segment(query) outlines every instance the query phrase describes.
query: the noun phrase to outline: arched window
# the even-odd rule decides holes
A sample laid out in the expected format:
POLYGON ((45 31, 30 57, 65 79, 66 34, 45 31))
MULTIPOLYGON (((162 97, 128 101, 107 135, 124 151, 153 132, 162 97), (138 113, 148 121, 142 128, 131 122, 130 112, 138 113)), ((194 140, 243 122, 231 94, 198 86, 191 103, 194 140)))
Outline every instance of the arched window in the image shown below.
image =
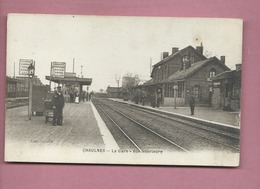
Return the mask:
POLYGON ((216 74, 216 71, 213 67, 210 71, 209 76, 210 78, 214 78, 216 74))

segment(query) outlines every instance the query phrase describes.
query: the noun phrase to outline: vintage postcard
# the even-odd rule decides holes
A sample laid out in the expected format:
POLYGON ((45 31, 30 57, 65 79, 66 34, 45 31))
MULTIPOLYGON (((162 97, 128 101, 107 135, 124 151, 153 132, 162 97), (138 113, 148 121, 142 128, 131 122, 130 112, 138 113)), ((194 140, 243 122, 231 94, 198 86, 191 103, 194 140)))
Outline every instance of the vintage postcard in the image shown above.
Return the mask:
POLYGON ((146 17, 94 16, 64 15, 9 14, 7 28, 6 94, 5 147, 5 162, 73 163, 88 164, 167 165, 216 166, 239 166, 240 152, 240 136, 242 44, 243 21, 239 19, 146 17))

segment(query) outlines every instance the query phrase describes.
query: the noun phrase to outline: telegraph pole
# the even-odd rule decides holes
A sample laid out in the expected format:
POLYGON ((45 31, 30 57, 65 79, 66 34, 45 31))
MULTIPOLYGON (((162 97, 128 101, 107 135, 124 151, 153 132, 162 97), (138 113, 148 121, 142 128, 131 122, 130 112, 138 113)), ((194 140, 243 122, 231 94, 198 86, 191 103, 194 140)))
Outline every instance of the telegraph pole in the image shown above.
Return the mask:
POLYGON ((14 79, 16 77, 15 72, 15 61, 14 64, 14 79))
POLYGON ((83 77, 82 71, 83 65, 81 65, 81 75, 82 79, 83 77))
POLYGON ((74 72, 75 60, 73 57, 73 74, 74 72))

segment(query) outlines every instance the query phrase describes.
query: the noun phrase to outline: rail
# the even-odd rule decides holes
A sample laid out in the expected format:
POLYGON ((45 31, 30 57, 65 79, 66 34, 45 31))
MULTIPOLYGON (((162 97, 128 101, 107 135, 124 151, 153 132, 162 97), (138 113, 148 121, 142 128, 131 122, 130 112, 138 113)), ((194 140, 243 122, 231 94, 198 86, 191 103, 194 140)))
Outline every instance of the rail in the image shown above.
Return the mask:
POLYGON ((5 99, 5 103, 6 109, 14 108, 17 107, 24 106, 28 105, 29 99, 28 97, 18 97, 16 98, 7 98, 5 99))

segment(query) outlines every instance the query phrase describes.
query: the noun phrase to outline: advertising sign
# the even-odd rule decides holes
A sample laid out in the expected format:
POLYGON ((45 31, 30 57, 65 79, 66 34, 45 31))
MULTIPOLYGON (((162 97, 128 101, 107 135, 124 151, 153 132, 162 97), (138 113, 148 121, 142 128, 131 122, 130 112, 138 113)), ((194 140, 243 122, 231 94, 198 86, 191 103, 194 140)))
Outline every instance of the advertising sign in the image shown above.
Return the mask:
POLYGON ((28 67, 32 64, 34 66, 35 66, 35 62, 33 60, 27 59, 20 59, 19 62, 19 75, 28 75, 28 67))
POLYGON ((52 62, 51 65, 51 76, 54 77, 64 78, 66 67, 66 63, 64 62, 52 62))

